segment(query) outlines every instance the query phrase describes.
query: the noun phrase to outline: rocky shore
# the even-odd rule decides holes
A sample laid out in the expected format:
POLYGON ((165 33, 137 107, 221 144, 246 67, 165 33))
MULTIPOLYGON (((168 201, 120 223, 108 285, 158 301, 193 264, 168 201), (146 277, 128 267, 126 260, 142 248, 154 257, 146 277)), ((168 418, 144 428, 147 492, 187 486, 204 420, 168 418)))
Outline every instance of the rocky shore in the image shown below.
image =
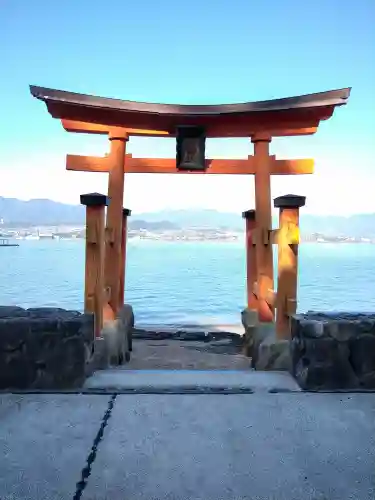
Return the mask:
POLYGON ((143 329, 137 328, 133 329, 133 350, 130 362, 122 366, 123 370, 144 369, 177 369, 210 370, 241 370, 250 368, 250 359, 243 355, 243 336, 239 334, 244 330, 237 325, 233 326, 208 326, 198 330, 196 326, 189 326, 179 329, 172 327, 160 329, 151 326, 143 329))

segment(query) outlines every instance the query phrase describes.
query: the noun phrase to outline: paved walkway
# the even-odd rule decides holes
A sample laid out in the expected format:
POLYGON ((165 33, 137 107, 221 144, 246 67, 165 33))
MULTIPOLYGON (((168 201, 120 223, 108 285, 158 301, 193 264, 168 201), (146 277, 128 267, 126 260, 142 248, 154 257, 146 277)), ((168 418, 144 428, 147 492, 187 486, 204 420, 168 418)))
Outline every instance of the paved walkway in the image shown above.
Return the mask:
MULTIPOLYGON (((253 394, 117 394, 58 394, 0 395, 0 500, 127 500, 348 500, 374 500, 375 493, 375 394, 310 394, 297 391, 269 393, 279 375, 271 374, 269 380, 247 382, 253 389, 253 394)), ((195 385, 202 387, 216 375, 220 378, 223 372, 195 372, 195 385)), ((169 372, 171 380, 179 372, 169 372)), ((216 388, 223 386, 221 381, 216 383, 216 388)), ((123 371, 122 376, 132 375, 123 371)))

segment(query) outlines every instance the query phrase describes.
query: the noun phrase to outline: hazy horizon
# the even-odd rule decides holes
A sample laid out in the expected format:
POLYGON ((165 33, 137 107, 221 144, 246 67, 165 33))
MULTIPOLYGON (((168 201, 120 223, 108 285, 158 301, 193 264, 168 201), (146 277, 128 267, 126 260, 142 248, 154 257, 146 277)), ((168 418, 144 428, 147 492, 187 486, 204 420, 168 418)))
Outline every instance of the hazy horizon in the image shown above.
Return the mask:
MULTIPOLYGON (((155 215, 171 212, 213 212, 232 215, 236 215, 241 218, 244 211, 254 207, 245 208, 240 211, 222 210, 217 208, 197 207, 184 208, 176 207, 166 207, 154 210, 144 211, 136 211, 131 209, 131 217, 137 216, 156 214, 155 215)), ((317 214, 305 212, 304 207, 302 207, 300 213, 301 216, 322 217, 337 217, 346 218, 360 216, 368 216, 375 215, 375 210, 372 212, 364 212, 348 214, 339 214, 335 213, 331 214, 327 213, 317 214)), ((60 201, 56 201, 49 198, 28 198, 28 199, 4 197, 0 195, 0 199, 12 200, 24 202, 35 202, 39 201, 44 202, 44 201, 62 204, 73 207, 82 207, 82 211, 85 208, 79 203, 65 203, 60 201)), ((278 216, 279 210, 272 207, 272 213, 273 217, 278 216)), ((0 219, 1 217, 1 211, 0 213, 0 219)))

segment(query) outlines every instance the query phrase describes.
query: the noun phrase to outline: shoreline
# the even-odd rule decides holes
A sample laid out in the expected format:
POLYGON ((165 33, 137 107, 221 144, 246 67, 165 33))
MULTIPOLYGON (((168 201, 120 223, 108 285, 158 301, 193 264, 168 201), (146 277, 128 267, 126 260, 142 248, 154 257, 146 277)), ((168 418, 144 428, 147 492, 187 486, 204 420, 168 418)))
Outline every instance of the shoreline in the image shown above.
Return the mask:
MULTIPOLYGON (((137 236, 132 236, 128 237, 128 244, 168 243, 177 244, 175 243, 188 244, 212 243, 215 244, 243 244, 245 240, 244 234, 238 237, 208 238, 177 238, 151 237, 141 238, 137 236)), ((313 240, 309 239, 302 239, 298 245, 375 245, 375 241, 368 238, 358 239, 350 239, 348 236, 348 239, 340 238, 329 240, 331 239, 317 239, 313 240)), ((12 234, 8 234, 2 233, 3 237, 11 241, 24 242, 38 242, 42 241, 55 242, 63 242, 68 241, 85 242, 85 238, 71 236, 63 237, 55 235, 53 236, 15 236, 12 234)))
POLYGON ((209 342, 213 340, 235 339, 242 340, 245 333, 244 327, 240 324, 223 324, 219 325, 206 324, 198 325, 186 324, 178 325, 174 324, 158 325, 152 325, 135 325, 133 331, 133 338, 141 340, 168 340, 191 341, 196 341, 209 342))
POLYGON ((147 323, 135 325, 135 329, 147 331, 152 332, 164 331, 169 332, 209 332, 221 332, 238 333, 244 330, 244 328, 240 322, 236 323, 227 323, 223 324, 221 323, 216 324, 208 323, 197 323, 199 324, 191 323, 167 323, 165 324, 161 323, 159 324, 147 323))

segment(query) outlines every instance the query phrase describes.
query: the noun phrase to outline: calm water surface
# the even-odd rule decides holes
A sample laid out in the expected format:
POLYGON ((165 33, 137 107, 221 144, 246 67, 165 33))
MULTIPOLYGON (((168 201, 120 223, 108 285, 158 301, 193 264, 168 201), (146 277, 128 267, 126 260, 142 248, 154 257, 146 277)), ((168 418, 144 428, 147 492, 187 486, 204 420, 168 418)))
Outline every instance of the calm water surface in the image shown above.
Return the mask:
MULTIPOLYGON (((126 290, 126 300, 134 306, 138 325, 200 323, 221 324, 238 323, 241 311, 245 303, 245 251, 242 242, 227 243, 159 242, 129 240, 128 247, 126 290)), ((36 240, 32 241, 21 241, 19 247, 0 248, 0 305, 43 306, 55 306, 82 310, 83 304, 84 266, 84 241, 72 240, 60 241, 36 240)), ((370 311, 375 309, 375 245, 333 244, 306 244, 300 246, 299 310, 353 310, 370 311)))

